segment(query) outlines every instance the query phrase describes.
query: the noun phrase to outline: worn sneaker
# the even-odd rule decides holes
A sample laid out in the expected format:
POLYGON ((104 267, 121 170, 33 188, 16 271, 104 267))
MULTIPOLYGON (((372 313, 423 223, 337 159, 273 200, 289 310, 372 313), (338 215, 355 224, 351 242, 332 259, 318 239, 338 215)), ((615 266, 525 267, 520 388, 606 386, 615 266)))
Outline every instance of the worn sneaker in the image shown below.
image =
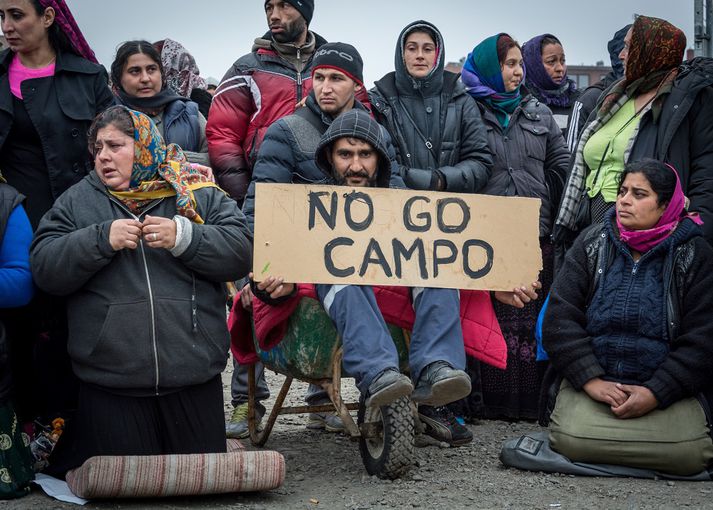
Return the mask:
POLYGON ((380 407, 389 404, 402 397, 410 395, 413 391, 413 386, 409 378, 393 368, 388 368, 377 375, 368 387, 368 394, 365 403, 367 407, 380 407))
MULTIPOLYGON (((226 438, 240 439, 249 437, 248 414, 248 403, 246 402, 235 407, 230 419, 226 424, 226 438)), ((265 408, 259 403, 256 408, 256 415, 258 423, 258 430, 260 430, 262 418, 265 412, 265 408)))
POLYGON ((412 396, 412 400, 417 403, 437 407, 459 400, 468 396, 471 391, 471 381, 467 373, 462 370, 454 369, 451 365, 444 361, 435 361, 424 368, 412 396))
POLYGON ((325 430, 328 432, 340 433, 345 431, 345 427, 340 416, 335 412, 313 413, 309 414, 308 422, 306 428, 310 430, 325 430))
POLYGON ((446 407, 434 407, 421 405, 418 410, 420 422, 424 425, 424 433, 437 440, 455 446, 466 444, 473 440, 473 433, 465 426, 460 424, 454 414, 446 407))

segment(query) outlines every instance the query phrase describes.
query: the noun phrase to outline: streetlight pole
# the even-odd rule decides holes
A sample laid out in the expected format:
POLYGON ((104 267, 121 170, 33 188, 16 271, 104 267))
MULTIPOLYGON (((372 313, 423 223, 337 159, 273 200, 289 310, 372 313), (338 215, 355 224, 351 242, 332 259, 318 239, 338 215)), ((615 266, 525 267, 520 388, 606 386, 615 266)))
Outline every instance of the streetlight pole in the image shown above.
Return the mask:
POLYGON ((713 57, 713 0, 694 0, 694 18, 695 46, 694 48, 695 56, 713 57))

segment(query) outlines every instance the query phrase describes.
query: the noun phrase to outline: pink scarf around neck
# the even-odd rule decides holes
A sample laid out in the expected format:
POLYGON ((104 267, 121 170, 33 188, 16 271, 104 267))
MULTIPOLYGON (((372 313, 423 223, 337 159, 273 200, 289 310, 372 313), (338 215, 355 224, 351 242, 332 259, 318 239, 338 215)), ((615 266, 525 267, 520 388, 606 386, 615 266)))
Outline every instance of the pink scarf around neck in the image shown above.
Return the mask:
POLYGON ((641 253, 644 253, 661 243, 673 233, 681 221, 686 218, 690 218, 696 224, 701 225, 703 222, 697 213, 688 213, 685 208, 685 196, 682 190, 679 177, 677 172, 671 165, 665 164, 676 175, 676 183, 673 195, 663 214, 655 226, 650 229, 644 230, 629 230, 620 223, 618 213, 616 216, 616 220, 620 235, 621 240, 631 248, 641 253))

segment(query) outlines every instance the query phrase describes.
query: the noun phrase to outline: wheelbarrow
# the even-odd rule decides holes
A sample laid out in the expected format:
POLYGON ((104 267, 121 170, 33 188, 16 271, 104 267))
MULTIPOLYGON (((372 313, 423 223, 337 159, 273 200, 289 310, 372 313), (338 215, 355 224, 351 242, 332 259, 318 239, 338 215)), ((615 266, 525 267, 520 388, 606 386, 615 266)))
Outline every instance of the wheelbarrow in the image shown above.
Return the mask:
MULTIPOLYGON (((277 346, 268 351, 262 351, 255 339, 255 346, 258 356, 265 367, 285 376, 285 380, 262 430, 258 430, 255 408, 256 385, 255 364, 248 369, 248 423, 251 442, 256 446, 264 446, 279 415, 337 411, 351 439, 359 442, 359 449, 366 471, 381 478, 395 479, 407 473, 414 463, 414 440, 417 408, 408 397, 403 397, 388 405, 377 408, 367 407, 362 396, 358 403, 344 403, 341 394, 342 359, 342 342, 330 318, 318 300, 303 297, 288 321, 287 334, 277 346), (294 378, 321 386, 329 396, 332 404, 289 407, 283 405, 294 378), (358 410, 356 424, 349 410, 358 410)), ((408 372, 408 349, 410 338, 409 332, 395 326, 387 325, 397 350, 401 372, 408 372)))

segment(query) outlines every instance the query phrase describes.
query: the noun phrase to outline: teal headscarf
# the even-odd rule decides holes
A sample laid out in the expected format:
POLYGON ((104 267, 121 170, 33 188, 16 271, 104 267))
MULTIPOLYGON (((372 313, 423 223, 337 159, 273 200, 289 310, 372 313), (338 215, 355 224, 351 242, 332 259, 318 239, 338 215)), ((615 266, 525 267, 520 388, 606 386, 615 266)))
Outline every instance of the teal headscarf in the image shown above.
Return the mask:
POLYGON ((520 89, 525 77, 525 71, 523 66, 523 78, 521 83, 513 92, 506 92, 503 80, 501 67, 497 53, 497 44, 499 37, 506 34, 500 33, 486 39, 476 46, 468 56, 462 70, 461 76, 469 94, 475 98, 488 104, 494 112, 501 126, 507 128, 509 121, 509 117, 520 103, 522 99, 520 89))

